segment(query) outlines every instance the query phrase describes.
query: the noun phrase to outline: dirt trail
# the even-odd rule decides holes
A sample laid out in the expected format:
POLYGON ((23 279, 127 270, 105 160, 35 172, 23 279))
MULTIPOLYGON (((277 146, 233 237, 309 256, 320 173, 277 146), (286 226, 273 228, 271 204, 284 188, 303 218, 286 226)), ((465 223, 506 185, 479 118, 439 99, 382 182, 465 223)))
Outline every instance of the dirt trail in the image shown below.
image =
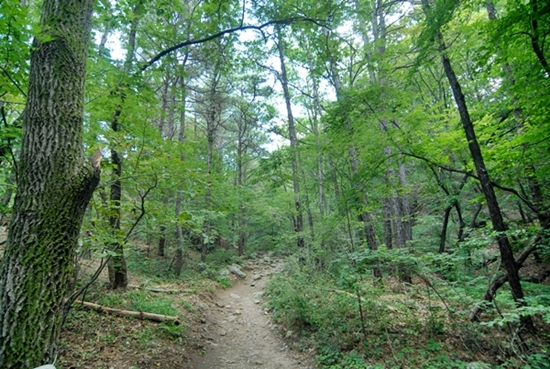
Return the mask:
POLYGON ((308 359, 301 353, 289 349, 272 321, 269 313, 263 309, 264 300, 262 297, 267 277, 280 269, 281 264, 273 261, 268 257, 264 257, 249 264, 248 271, 245 267, 246 278, 235 282, 232 288, 217 291, 214 301, 214 306, 204 312, 202 320, 203 325, 204 354, 195 360, 192 367, 196 369, 243 369, 254 368, 277 369, 312 369, 308 359))

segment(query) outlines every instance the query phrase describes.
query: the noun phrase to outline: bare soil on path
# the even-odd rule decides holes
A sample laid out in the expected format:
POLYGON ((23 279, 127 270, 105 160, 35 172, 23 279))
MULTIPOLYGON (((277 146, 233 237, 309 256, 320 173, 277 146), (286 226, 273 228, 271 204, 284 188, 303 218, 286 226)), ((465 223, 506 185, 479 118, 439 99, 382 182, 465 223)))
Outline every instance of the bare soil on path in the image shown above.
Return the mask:
MULTIPOLYGON (((106 287, 107 276, 105 271, 100 278, 98 289, 90 293, 86 298, 101 305, 135 311, 134 301, 153 303, 160 301, 178 309, 183 329, 179 330, 151 321, 136 319, 74 307, 63 329, 60 344, 60 354, 56 363, 57 369, 282 369, 314 369, 313 351, 303 352, 294 349, 292 341, 295 335, 276 324, 272 319, 264 297, 265 285, 271 275, 282 270, 283 262, 266 255, 247 260, 241 268, 247 277, 240 278, 232 274, 228 275, 233 285, 228 289, 218 288, 210 292, 204 290, 213 283, 202 284, 198 293, 190 292, 172 293, 166 291, 192 291, 192 286, 185 282, 155 286, 159 290, 145 288, 138 300, 133 300, 140 294, 131 289, 124 291, 111 291, 106 287)), ((146 285, 147 281, 133 275, 132 280, 137 286, 146 285)), ((96 270, 91 265, 89 274, 96 270)))
POLYGON ((243 369, 254 368, 277 369, 312 369, 311 360, 305 354, 289 348, 277 326, 271 319, 270 315, 264 306, 263 292, 268 276, 280 270, 281 263, 273 261, 268 257, 252 260, 244 270, 246 278, 236 281, 231 288, 217 291, 213 300, 214 306, 204 311, 201 321, 204 326, 198 329, 203 332, 202 337, 203 346, 202 354, 193 361, 192 365, 193 369, 243 369))

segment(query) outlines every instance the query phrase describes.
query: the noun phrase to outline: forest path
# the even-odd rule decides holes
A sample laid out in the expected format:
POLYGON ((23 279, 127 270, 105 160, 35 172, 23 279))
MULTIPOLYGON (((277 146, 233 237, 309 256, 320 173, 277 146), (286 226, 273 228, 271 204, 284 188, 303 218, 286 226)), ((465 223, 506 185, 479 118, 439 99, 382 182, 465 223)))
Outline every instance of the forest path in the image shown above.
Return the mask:
POLYGON ((246 278, 236 281, 232 287, 225 290, 217 290, 214 299, 214 306, 207 310, 201 320, 205 326, 203 330, 204 354, 194 360, 192 367, 196 369, 250 369, 254 368, 277 369, 308 369, 312 368, 304 354, 289 349, 267 311, 263 307, 263 295, 266 281, 271 274, 280 271, 282 263, 267 257, 262 257, 249 262, 246 278))

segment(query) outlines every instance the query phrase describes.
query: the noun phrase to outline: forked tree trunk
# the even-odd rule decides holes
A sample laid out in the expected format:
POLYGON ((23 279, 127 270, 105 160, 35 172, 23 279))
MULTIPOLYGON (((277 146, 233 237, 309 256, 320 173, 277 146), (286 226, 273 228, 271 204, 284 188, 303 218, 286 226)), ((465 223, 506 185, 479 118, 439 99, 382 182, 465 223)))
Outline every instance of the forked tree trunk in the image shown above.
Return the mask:
POLYGON ((44 0, 39 35, 33 42, 27 104, 24 116, 24 130, 17 182, 18 186, 8 240, 0 274, 0 367, 4 369, 15 368, 30 368, 55 361, 57 354, 57 346, 64 307, 64 299, 70 286, 74 264, 74 255, 85 210, 99 179, 99 166, 94 167, 85 159, 82 146, 83 100, 87 53, 91 26, 92 0, 68 0, 64 1, 44 0))

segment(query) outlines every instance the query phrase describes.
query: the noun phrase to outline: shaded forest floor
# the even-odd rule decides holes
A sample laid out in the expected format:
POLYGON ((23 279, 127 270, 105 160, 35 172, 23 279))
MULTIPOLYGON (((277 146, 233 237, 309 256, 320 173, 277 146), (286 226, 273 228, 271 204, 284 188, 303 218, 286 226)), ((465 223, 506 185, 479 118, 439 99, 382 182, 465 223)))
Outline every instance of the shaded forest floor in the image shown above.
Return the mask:
MULTIPOLYGON (((116 369, 209 369, 285 368, 294 369, 327 368, 333 369, 394 368, 549 368, 548 355, 550 328, 536 315, 537 334, 519 337, 511 324, 501 327, 468 322, 464 319, 479 300, 484 283, 472 284, 464 290, 458 291, 456 286, 450 288, 435 275, 430 276, 431 286, 420 278, 413 278, 413 284, 404 286, 392 277, 385 279, 383 285, 375 286, 366 279, 362 286, 364 332, 358 322, 357 297, 344 288, 341 282, 320 272, 320 277, 303 269, 300 263, 292 256, 282 261, 266 253, 240 262, 247 276, 243 279, 227 272, 226 264, 233 259, 233 251, 223 251, 209 256, 210 264, 202 265, 197 261, 198 255, 192 255, 187 274, 178 279, 169 276, 169 259, 152 256, 153 250, 142 247, 128 251, 131 289, 113 292, 108 289, 106 270, 85 295, 85 300, 109 307, 178 316, 180 325, 160 323, 97 312, 76 306, 71 310, 62 333, 57 368, 116 369), (540 365, 532 366, 516 355, 523 343, 540 365), (178 293, 151 292, 154 288, 178 293), (459 298, 450 298, 455 292, 459 298), (448 315, 449 307, 455 313, 448 315)), ((534 279, 529 275, 542 274, 546 279, 542 283, 526 285, 529 294, 548 296, 547 272, 531 262, 522 271, 524 280, 534 279)), ((97 266, 96 261, 83 266, 82 277, 84 282, 97 266)), ((486 313, 484 321, 492 319, 486 313)))
MULTIPOLYGON (((358 322, 358 313, 354 295, 337 288, 335 280, 319 284, 314 275, 299 273, 292 264, 292 257, 284 263, 265 254, 241 263, 247 275, 244 279, 216 270, 204 271, 201 278, 168 281, 151 277, 151 270, 147 270, 148 277, 131 276, 131 284, 183 292, 171 294, 151 292, 145 289, 131 288, 124 292, 110 292, 105 285, 106 277, 85 298, 106 306, 178 316, 181 322, 178 326, 110 315, 80 308, 73 309, 63 330, 58 368, 123 369, 210 369, 284 368, 295 369, 326 368, 334 369, 393 368, 513 368, 526 367, 522 361, 514 359, 513 352, 519 345, 518 337, 504 329, 463 321, 459 308, 466 314, 472 306, 466 301, 447 301, 458 313, 454 318, 445 315, 448 307, 423 280, 415 278, 412 285, 404 287, 396 280, 386 279, 382 292, 363 294, 363 312, 366 323, 364 337, 358 322), (275 283, 267 283, 272 277, 275 283), (270 295, 264 297, 265 289, 270 295)), ((531 347, 538 347, 548 341, 550 333, 547 326, 535 336, 524 336, 531 347)))
MULTIPOLYGON (((150 292, 144 289, 129 289, 125 292, 111 292, 105 287, 106 275, 102 276, 101 286, 88 294, 86 300, 121 309, 140 310, 178 316, 181 322, 179 326, 111 315, 74 307, 62 333, 60 356, 56 364, 59 369, 77 368, 104 369, 148 369, 153 368, 176 369, 238 368, 242 369, 260 367, 270 369, 280 368, 299 369, 308 369, 309 354, 290 349, 284 338, 282 328, 273 323, 263 299, 263 289, 268 276, 280 269, 280 262, 267 256, 259 258, 248 260, 243 266, 243 270, 247 275, 245 279, 223 273, 220 282, 226 287, 231 280, 232 287, 222 288, 220 284, 207 279, 193 281, 156 284, 156 288, 167 290, 177 290, 186 292, 171 294, 150 292)), ((151 281, 131 276, 131 283, 151 287, 151 281)))

